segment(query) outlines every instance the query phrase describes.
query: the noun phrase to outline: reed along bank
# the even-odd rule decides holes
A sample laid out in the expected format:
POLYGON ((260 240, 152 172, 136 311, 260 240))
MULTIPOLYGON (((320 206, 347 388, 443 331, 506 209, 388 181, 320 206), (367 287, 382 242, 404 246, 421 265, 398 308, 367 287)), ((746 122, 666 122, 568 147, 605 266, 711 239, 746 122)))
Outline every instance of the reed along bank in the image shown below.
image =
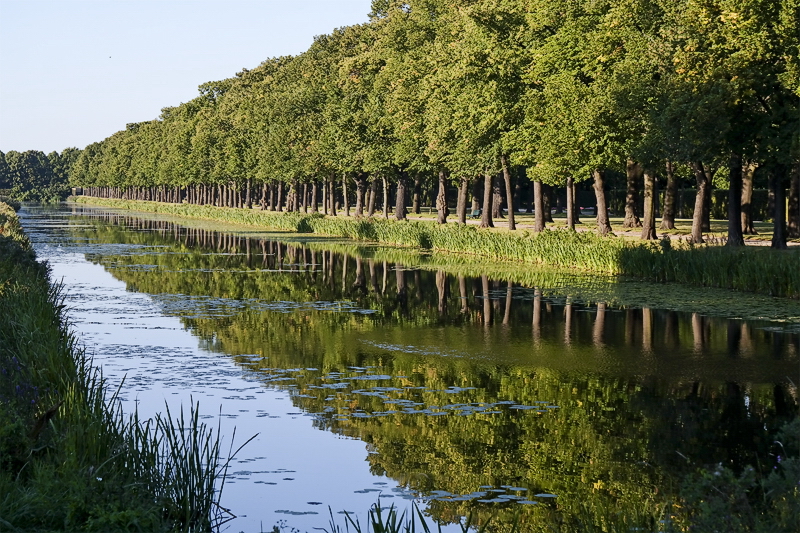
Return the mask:
POLYGON ((633 241, 614 236, 602 236, 594 233, 565 230, 547 230, 539 233, 494 231, 469 225, 374 218, 335 217, 297 212, 271 212, 262 210, 101 198, 78 196, 72 200, 85 204, 186 217, 354 239, 391 245, 415 247, 443 252, 470 254, 525 264, 540 264, 624 276, 661 283, 673 282, 702 287, 715 287, 796 299, 800 298, 800 248, 780 250, 757 246, 731 247, 709 244, 695 245, 683 240, 633 241))
POLYGON ((59 285, 51 282, 47 265, 37 262, 30 243, 22 231, 16 213, 9 205, 0 201, 0 531, 151 531, 211 531, 224 517, 218 503, 225 465, 219 463, 219 443, 214 433, 199 423, 195 407, 173 419, 169 412, 146 422, 123 414, 98 369, 94 368, 70 329, 59 285))

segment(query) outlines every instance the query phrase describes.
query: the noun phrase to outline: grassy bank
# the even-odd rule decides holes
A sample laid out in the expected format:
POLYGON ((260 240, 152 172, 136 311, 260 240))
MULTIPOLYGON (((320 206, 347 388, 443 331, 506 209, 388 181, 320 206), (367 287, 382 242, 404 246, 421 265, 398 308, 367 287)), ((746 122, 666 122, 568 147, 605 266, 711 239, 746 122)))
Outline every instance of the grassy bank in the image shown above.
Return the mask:
POLYGON ((199 422, 195 408, 188 418, 166 416, 147 421, 124 416, 114 398, 68 328, 60 288, 49 283, 47 266, 37 262, 27 237, 22 233, 15 212, 6 204, 0 202, 0 531, 209 531, 219 518, 217 502, 220 472, 218 440, 199 422))
POLYGON ((417 221, 399 222, 380 218, 360 219, 349 217, 327 217, 319 214, 285 213, 188 205, 77 197, 80 203, 286 230, 342 237, 392 245, 418 247, 431 250, 478 255, 500 260, 557 266, 616 275, 624 275, 657 282, 677 282, 690 285, 725 288, 791 298, 800 298, 800 249, 778 251, 763 247, 728 248, 723 246, 703 245, 694 246, 684 241, 635 242, 613 237, 602 237, 590 232, 579 233, 565 230, 547 231, 537 234, 482 230, 470 225, 439 224, 417 221))

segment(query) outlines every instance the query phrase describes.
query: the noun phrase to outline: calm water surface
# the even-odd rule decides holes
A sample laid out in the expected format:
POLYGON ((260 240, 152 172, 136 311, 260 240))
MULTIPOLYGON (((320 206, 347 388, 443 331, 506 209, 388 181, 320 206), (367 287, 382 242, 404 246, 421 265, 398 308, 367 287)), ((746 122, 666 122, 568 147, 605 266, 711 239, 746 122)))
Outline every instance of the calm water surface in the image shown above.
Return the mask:
POLYGON ((223 505, 236 514, 227 531, 268 531, 276 524, 306 532, 328 526, 328 507, 342 524, 345 510, 365 521, 367 509, 376 502, 405 509, 413 501, 438 520, 450 523, 469 513, 507 519, 516 514, 524 524, 598 522, 605 515, 667 498, 683 476, 701 466, 722 463, 735 468, 757 456, 769 462, 774 428, 796 413, 800 334, 797 323, 750 322, 657 309, 629 308, 572 299, 569 286, 580 282, 580 276, 552 277, 534 286, 451 269, 422 268, 396 251, 287 235, 223 233, 187 221, 189 228, 169 221, 94 208, 68 206, 57 209, 26 207, 21 214, 39 257, 51 263, 53 280, 63 280, 74 327, 114 387, 120 384, 124 408, 146 416, 198 402, 208 424, 219 425, 226 444, 259 434, 235 459, 223 495, 223 505))

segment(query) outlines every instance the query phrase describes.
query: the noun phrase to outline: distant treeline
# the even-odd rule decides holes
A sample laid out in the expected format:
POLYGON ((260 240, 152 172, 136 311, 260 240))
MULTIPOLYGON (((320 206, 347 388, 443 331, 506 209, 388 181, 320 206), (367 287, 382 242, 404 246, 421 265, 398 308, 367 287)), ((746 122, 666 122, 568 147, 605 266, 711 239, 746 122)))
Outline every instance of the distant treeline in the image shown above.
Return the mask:
MULTIPOLYGON (((742 234, 752 230, 751 192, 757 182, 773 191, 776 248, 785 246, 786 236, 800 234, 800 0, 374 0, 369 23, 342 28, 316 38, 310 48, 299 56, 272 58, 229 79, 202 84, 199 97, 175 107, 164 108, 159 118, 135 124, 83 150, 72 170, 71 183, 103 196, 234 206, 260 204, 263 209, 315 210, 320 203, 327 214, 354 207, 356 216, 371 215, 379 204, 387 215, 392 202, 398 219, 424 202, 436 205, 439 223, 445 221, 454 203, 459 220, 480 211, 482 226, 492 226, 505 207, 533 203, 537 232, 546 226, 548 187, 564 189, 569 226, 574 226, 576 189, 594 192, 599 233, 609 232, 607 189, 626 189, 625 227, 642 227, 642 238, 655 238, 655 190, 660 183, 663 195, 661 228, 673 229, 680 180, 696 187, 692 241, 701 242, 709 224, 711 187, 728 189, 729 244, 742 244, 742 234)), ((513 209, 507 223, 514 229, 513 209)))
POLYGON ((81 151, 75 148, 68 148, 59 153, 54 151, 48 154, 38 151, 31 150, 23 152, 11 151, 4 153, 0 151, 0 194, 4 194, 20 201, 34 201, 51 202, 63 200, 68 196, 70 189, 68 184, 70 168, 76 160, 81 151))

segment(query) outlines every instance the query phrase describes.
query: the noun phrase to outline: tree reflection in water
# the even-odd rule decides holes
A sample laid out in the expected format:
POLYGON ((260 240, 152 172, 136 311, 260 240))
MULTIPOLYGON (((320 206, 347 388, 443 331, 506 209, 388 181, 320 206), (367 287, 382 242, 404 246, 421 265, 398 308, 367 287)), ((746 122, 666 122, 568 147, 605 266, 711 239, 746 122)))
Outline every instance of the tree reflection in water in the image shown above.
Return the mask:
POLYGON ((629 513, 646 513, 669 499, 686 475, 703 466, 722 464, 738 470, 758 457, 765 469, 772 468, 771 448, 777 426, 798 414, 797 388, 786 376, 795 375, 800 351, 799 333, 745 321, 645 307, 624 309, 606 301, 590 301, 573 296, 575 286, 613 282, 592 276, 546 271, 521 273, 530 283, 458 271, 428 266, 402 251, 344 244, 306 243, 261 239, 124 216, 110 215, 86 219, 94 227, 73 229, 82 238, 150 247, 128 254, 91 256, 134 290, 150 293, 211 349, 229 355, 249 370, 260 373, 265 384, 289 390, 296 405, 316 417, 317 427, 360 439, 371 446, 369 460, 373 473, 388 475, 415 491, 434 496, 430 511, 437 518, 451 521, 472 511, 484 517, 499 513, 501 522, 516 514, 523 524, 600 522, 619 508, 629 513))

